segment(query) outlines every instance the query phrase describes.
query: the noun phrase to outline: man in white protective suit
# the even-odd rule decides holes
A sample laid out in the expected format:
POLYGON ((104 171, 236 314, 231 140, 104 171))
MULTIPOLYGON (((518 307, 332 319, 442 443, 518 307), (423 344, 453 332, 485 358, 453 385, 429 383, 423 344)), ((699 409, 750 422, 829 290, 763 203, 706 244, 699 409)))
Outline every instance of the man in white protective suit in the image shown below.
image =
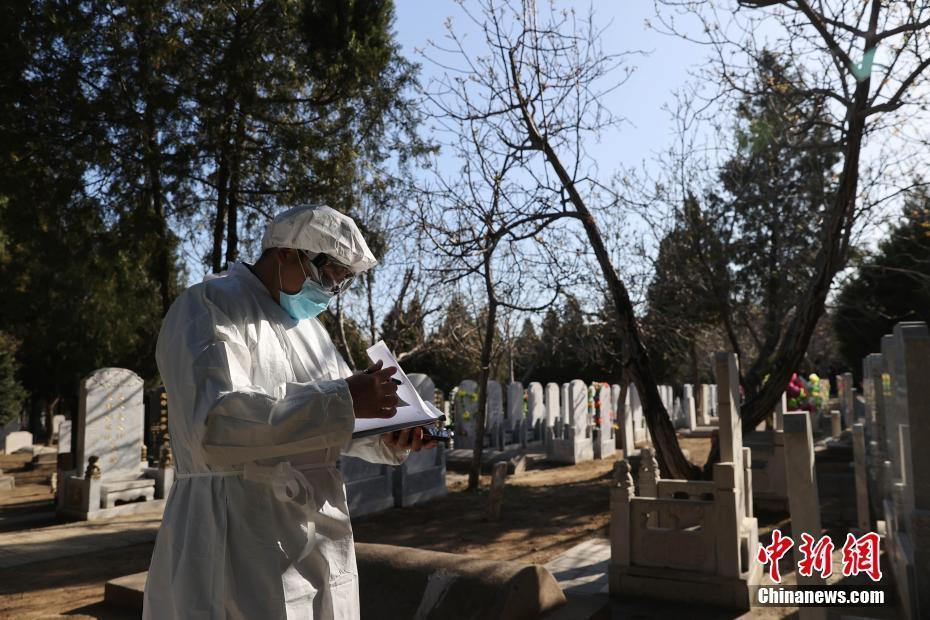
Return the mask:
POLYGON ((275 217, 263 236, 261 258, 253 265, 235 263, 228 271, 187 289, 175 302, 164 319, 155 354, 168 397, 169 429, 177 473, 157 539, 145 588, 143 617, 158 620, 177 618, 323 619, 359 617, 359 597, 354 545, 343 480, 335 465, 340 453, 378 463, 401 464, 410 451, 424 447, 422 429, 352 440, 355 418, 393 417, 398 401, 393 368, 370 367, 366 372, 353 375, 316 316, 361 272, 377 264, 354 221, 327 206, 294 208, 275 217))

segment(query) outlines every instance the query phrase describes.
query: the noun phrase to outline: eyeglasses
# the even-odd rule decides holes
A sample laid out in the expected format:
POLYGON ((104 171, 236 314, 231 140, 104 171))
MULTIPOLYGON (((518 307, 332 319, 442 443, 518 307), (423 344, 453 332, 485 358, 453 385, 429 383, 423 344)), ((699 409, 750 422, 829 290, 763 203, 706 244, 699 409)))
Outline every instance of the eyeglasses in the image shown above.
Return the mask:
POLYGON ((304 250, 299 250, 300 254, 309 260, 313 272, 321 286, 335 295, 342 293, 354 283, 356 275, 349 266, 340 263, 326 254, 319 254, 312 258, 304 250))

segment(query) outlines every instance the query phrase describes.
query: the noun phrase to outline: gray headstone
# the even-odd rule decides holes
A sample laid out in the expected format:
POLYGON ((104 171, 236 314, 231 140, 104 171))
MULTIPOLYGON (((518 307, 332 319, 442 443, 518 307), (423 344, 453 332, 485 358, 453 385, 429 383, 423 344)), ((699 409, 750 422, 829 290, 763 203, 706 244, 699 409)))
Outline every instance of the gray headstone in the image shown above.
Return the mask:
POLYGON ((503 424, 504 416, 502 387, 497 381, 489 380, 488 385, 487 408, 488 428, 503 424))
POLYGON ((88 458, 94 455, 98 457, 102 480, 118 480, 138 477, 140 473, 140 457, 143 438, 144 412, 142 391, 143 381, 139 376, 129 370, 116 368, 104 368, 91 373, 81 383, 78 419, 75 429, 77 436, 77 450, 74 462, 81 472, 86 470, 88 458))
POLYGON ((435 384, 428 375, 420 373, 415 373, 408 375, 408 378, 424 402, 433 403, 435 395, 435 384))

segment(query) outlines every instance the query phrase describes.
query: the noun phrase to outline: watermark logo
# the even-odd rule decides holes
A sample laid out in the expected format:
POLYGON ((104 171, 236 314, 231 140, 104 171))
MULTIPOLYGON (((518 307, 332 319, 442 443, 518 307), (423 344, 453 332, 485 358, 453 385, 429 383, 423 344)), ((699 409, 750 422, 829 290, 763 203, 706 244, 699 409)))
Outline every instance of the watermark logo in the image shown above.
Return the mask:
MULTIPOLYGON (((842 576, 847 577, 865 574, 874 582, 879 582, 882 577, 880 565, 880 540, 878 534, 871 532, 858 537, 851 533, 847 534, 846 541, 842 548, 842 576)), ((833 552, 836 547, 828 535, 817 539, 806 533, 802 533, 798 550, 801 556, 797 566, 799 575, 808 577, 817 575, 824 579, 833 575, 833 552)), ((777 584, 782 582, 779 561, 795 546, 795 542, 790 536, 784 536, 778 528, 772 532, 772 542, 768 545, 760 546, 756 559, 764 566, 769 564, 769 574, 772 581, 777 584)))

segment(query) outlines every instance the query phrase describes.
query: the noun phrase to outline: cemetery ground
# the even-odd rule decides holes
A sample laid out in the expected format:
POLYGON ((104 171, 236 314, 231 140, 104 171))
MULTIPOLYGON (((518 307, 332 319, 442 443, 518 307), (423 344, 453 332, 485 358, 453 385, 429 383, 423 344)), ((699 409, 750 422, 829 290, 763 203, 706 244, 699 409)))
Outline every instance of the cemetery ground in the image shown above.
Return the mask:
MULTIPOLYGON (((490 558, 543 564, 586 539, 608 537, 611 471, 615 458, 559 467, 540 464, 508 479, 501 521, 491 523, 486 516, 490 476, 482 475, 482 489, 476 494, 466 493, 467 474, 451 471, 447 474, 448 496, 410 507, 394 509, 353 520, 356 541, 402 545, 490 558)), ((101 521, 67 523, 54 517, 53 497, 48 481, 52 469, 27 470, 28 455, 0 455, 0 468, 16 477, 16 490, 0 497, 0 618, 68 616, 102 618, 135 617, 103 603, 105 581, 147 569, 159 520, 151 515, 136 515, 101 521), (10 565, 9 545, 33 557, 40 548, 39 561, 10 565), (74 554, 75 538, 83 536, 94 537, 96 547, 74 554), (73 527, 75 536, 68 536, 68 529, 73 527)), ((707 457, 708 439, 683 439, 683 443, 698 462, 707 457)))
MULTIPOLYGON (((620 453, 610 458, 561 467, 537 462, 524 472, 508 477, 501 520, 489 521, 487 511, 490 476, 483 474, 481 489, 477 494, 466 493, 467 474, 451 471, 447 475, 448 495, 432 501, 353 519, 356 541, 414 547, 486 558, 544 564, 586 540, 607 538, 610 518, 609 497, 611 470, 620 453)), ((136 515, 94 522, 65 522, 55 517, 49 479, 52 469, 29 470, 27 455, 0 455, 0 468, 16 477, 16 491, 0 497, 0 618, 134 618, 138 614, 104 604, 104 584, 111 579, 147 570, 159 519, 151 515, 136 515)), ((646 600, 623 602, 624 617, 676 617, 733 618, 740 613, 707 607, 696 614, 695 608, 646 600)), ((696 463, 704 463, 711 444, 708 438, 681 438, 682 445, 696 463)), ((772 528, 791 529, 786 514, 760 514, 760 538, 767 541, 772 528)), ((778 618, 795 616, 797 608, 754 608, 750 613, 753 618, 778 618)), ((787 583, 793 582, 792 566, 786 561, 783 568, 787 583)))

